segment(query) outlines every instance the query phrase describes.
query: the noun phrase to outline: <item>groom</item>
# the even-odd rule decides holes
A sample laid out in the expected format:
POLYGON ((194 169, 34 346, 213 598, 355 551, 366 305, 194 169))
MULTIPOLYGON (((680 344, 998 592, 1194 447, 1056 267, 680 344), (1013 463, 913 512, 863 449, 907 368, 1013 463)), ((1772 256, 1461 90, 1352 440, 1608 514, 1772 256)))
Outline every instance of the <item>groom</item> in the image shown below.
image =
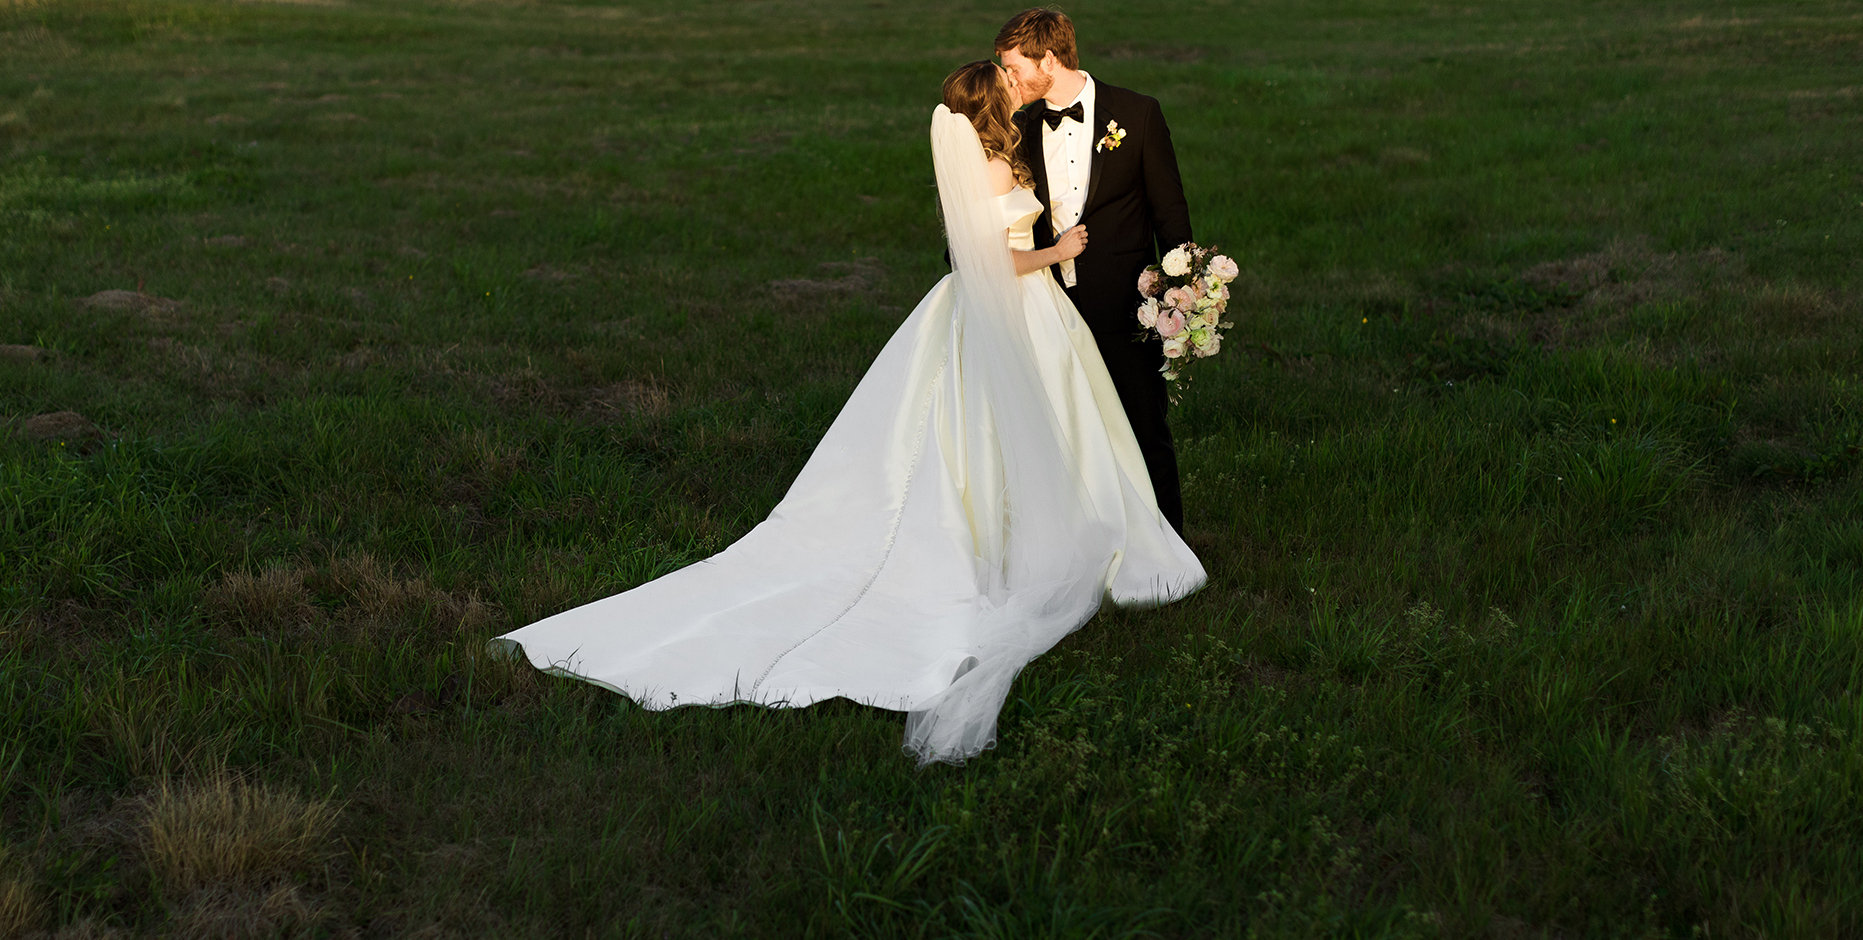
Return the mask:
POLYGON ((1192 239, 1188 209, 1168 129, 1156 99, 1100 82, 1080 69, 1072 21, 1058 11, 1032 8, 1014 16, 996 36, 995 52, 1018 87, 1024 107, 1018 114, 1022 157, 1034 176, 1035 192, 1047 208, 1033 229, 1038 248, 1052 247, 1058 234, 1079 223, 1093 236, 1082 254, 1051 269, 1091 330, 1143 454, 1161 514, 1182 534, 1182 506, 1175 452, 1166 418, 1167 390, 1159 369, 1164 363, 1160 338, 1150 332, 1142 343, 1133 339, 1141 330, 1134 314, 1142 298, 1136 286, 1139 273, 1166 251, 1192 239))

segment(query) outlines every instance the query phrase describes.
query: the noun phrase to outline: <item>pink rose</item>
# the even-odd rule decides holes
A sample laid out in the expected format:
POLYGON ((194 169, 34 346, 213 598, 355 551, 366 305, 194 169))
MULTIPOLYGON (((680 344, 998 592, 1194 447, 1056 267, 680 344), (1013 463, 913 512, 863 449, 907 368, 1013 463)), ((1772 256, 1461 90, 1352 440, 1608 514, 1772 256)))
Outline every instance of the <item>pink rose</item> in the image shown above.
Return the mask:
POLYGON ((1152 297, 1156 295, 1161 279, 1158 271, 1148 268, 1140 274, 1137 284, 1139 292, 1146 297, 1152 297))
POLYGON ((1159 308, 1158 301, 1154 298, 1147 298, 1137 311, 1137 317, 1142 326, 1150 328, 1156 324, 1159 314, 1159 308))
POLYGON ((1183 357, 1187 349, 1187 338, 1183 336, 1176 336, 1165 341, 1163 345, 1163 353, 1167 359, 1177 359, 1183 357))
POLYGON ((1186 324, 1184 315, 1175 309, 1156 316, 1155 327, 1161 337, 1168 339, 1178 335, 1185 329, 1186 324))
POLYGON ((1238 276, 1239 268, 1235 261, 1224 255, 1218 255, 1208 263, 1208 272, 1226 281, 1232 280, 1238 276))
POLYGON ((1178 287, 1166 292, 1163 299, 1165 304, 1180 311, 1190 310, 1195 305, 1196 295, 1187 288, 1178 287))

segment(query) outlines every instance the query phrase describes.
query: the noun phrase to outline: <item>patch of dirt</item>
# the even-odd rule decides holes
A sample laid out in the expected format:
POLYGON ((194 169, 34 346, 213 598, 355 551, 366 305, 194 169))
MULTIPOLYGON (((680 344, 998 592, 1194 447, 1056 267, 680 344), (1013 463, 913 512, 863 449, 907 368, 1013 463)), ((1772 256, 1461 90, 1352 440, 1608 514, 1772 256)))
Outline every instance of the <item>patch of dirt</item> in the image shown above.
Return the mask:
POLYGON ((30 345, 8 344, 0 344, 0 360, 7 361, 36 362, 49 358, 50 352, 42 348, 30 345))
POLYGON ((575 279, 578 275, 574 272, 562 270, 546 262, 537 265, 523 272, 524 276, 543 281, 559 283, 575 279))
POLYGON ((1642 303, 1680 299, 1700 293, 1704 288, 1728 284, 1744 275, 1744 267, 1736 256, 1716 248, 1688 255, 1677 253, 1657 253, 1636 242, 1618 241, 1599 252, 1533 266, 1521 274, 1521 281, 1540 290, 1557 290, 1579 295, 1578 307, 1582 310, 1627 310, 1642 303))
POLYGON ((1258 659, 1250 658, 1240 663, 1231 675, 1233 686, 1239 690, 1254 688, 1285 689, 1293 690, 1311 687, 1314 681, 1301 673, 1286 670, 1258 659))
MULTIPOLYGON (((1654 310, 1696 299, 1710 292, 1739 287, 1746 277, 1739 257, 1715 248, 1693 254, 1656 252, 1633 240, 1610 243, 1604 250, 1569 259, 1537 265, 1523 272, 1519 280, 1530 288, 1577 298, 1562 310, 1541 312, 1525 324, 1530 341, 1547 349, 1586 343, 1623 331, 1628 321, 1654 310)), ((1637 354, 1650 361, 1667 364, 1669 354, 1645 342, 1637 354)))
POLYGON ((91 309, 135 312, 153 315, 171 314, 180 310, 183 302, 132 290, 111 289, 98 292, 77 301, 80 306, 91 309))
POLYGON ((844 262, 827 262, 818 266, 824 273, 835 276, 811 279, 787 279, 770 281, 769 286, 773 295, 780 300, 804 300, 818 297, 869 293, 877 289, 884 281, 886 271, 876 256, 844 262))
POLYGON ((1418 165, 1430 162, 1431 158, 1430 154, 1420 148, 1400 147, 1385 148, 1380 155, 1380 161, 1387 164, 1404 165, 1418 165))
POLYGON ((52 440, 72 441, 101 438, 101 432, 93 423, 77 412, 62 411, 38 415, 21 421, 16 433, 33 440, 52 440))

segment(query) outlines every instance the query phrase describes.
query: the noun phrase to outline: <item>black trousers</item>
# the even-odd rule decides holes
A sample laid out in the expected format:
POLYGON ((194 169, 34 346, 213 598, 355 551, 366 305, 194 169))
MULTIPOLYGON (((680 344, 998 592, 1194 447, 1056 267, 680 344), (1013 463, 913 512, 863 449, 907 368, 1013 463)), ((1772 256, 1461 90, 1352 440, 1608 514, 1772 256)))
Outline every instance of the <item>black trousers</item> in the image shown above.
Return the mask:
MULTIPOLYGON (((1141 329, 1128 313, 1104 324, 1083 316, 1089 326, 1125 411, 1146 464, 1159 509, 1177 532, 1183 534, 1183 511, 1175 449, 1167 419, 1168 389, 1159 371, 1164 361, 1160 341, 1155 335, 1143 343, 1133 338, 1141 329)), ((1071 298, 1075 289, 1066 290, 1071 298)))

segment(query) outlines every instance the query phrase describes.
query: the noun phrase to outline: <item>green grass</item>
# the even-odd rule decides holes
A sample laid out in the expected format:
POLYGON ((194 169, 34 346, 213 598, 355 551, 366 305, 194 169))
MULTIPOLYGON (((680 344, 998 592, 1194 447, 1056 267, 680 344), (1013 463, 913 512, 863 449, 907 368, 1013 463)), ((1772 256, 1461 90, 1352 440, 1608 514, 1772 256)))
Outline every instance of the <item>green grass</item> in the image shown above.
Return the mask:
POLYGON ((943 74, 982 53, 1013 6, 766 0, 683 4, 11 0, 0 5, 0 341, 47 351, 0 364, 0 930, 58 935, 1178 937, 1843 937, 1863 926, 1863 500, 1863 21, 1853 3, 1226 3, 1070 4, 1094 75, 1159 96, 1172 123, 1199 238, 1240 258, 1236 329, 1175 410, 1192 542, 1213 576, 1202 594, 1162 611, 1104 613, 1019 678, 994 751, 960 768, 912 769, 897 715, 837 702, 791 713, 740 708, 647 714, 609 693, 484 658, 487 637, 650 579, 722 548, 772 508, 884 339, 944 271, 925 127, 943 74), (257 846, 203 887, 166 875, 148 821, 171 792, 255 793, 333 826, 320 849, 257 846), (28 418, 79 411, 96 432, 34 440, 28 418), (108 310, 78 299, 137 287, 179 304, 108 310))

